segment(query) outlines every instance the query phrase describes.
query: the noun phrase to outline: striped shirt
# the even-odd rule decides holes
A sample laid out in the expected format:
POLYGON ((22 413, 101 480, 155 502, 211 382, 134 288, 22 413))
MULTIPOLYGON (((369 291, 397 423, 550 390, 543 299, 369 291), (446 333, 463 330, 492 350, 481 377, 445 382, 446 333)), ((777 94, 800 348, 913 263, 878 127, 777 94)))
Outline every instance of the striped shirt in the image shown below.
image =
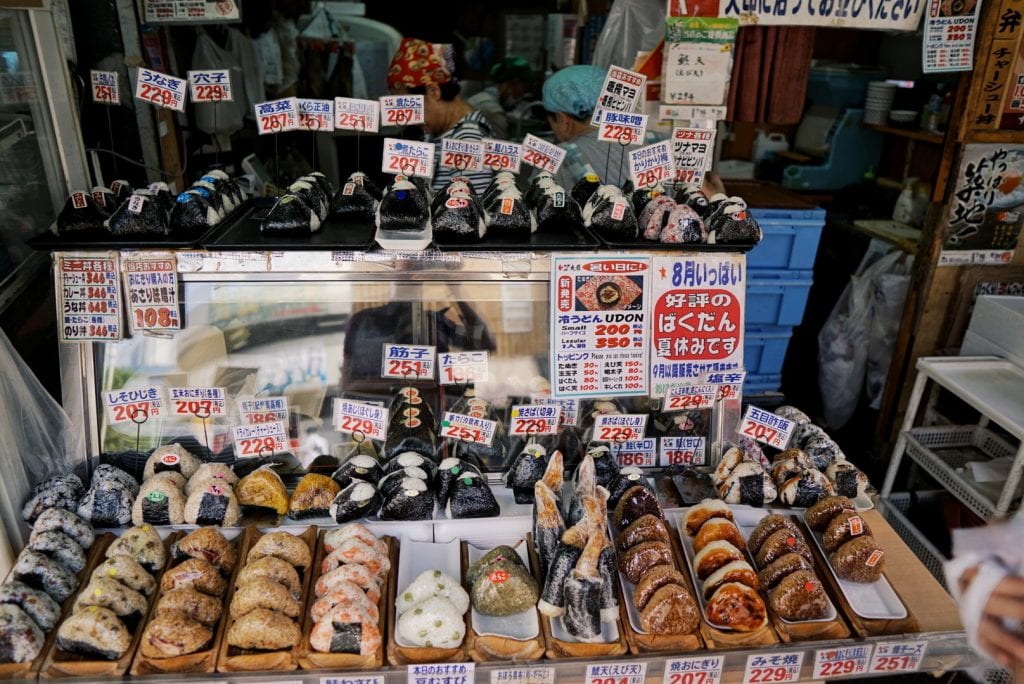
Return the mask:
MULTIPOLYGON (((560 143, 560 147, 566 150, 566 155, 556 175, 556 181, 569 191, 589 170, 595 172, 604 184, 623 185, 630 179, 628 157, 629 151, 638 149, 638 144, 623 147, 615 143, 602 142, 598 140, 598 128, 593 130, 568 142, 560 143)), ((663 138, 649 131, 645 134, 644 145, 654 144, 663 138)))
POLYGON ((435 171, 432 187, 435 192, 442 190, 455 176, 465 176, 469 178, 477 194, 483 193, 492 178, 492 171, 486 170, 470 173, 448 168, 442 168, 440 164, 441 152, 441 139, 448 138, 471 141, 479 141, 483 138, 493 136, 492 132, 484 117, 480 111, 475 110, 462 118, 448 131, 435 138, 429 138, 428 141, 435 143, 435 171))

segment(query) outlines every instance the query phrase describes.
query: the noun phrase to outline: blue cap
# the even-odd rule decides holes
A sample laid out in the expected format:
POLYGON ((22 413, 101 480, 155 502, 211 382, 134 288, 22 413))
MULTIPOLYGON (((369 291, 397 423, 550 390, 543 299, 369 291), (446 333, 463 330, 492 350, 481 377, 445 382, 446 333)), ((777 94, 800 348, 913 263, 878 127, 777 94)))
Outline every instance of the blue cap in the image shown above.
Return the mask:
POLYGON ((606 75, 606 70, 592 65, 577 65, 564 68, 556 72, 543 83, 543 106, 550 113, 562 112, 580 119, 585 118, 593 112, 606 75))

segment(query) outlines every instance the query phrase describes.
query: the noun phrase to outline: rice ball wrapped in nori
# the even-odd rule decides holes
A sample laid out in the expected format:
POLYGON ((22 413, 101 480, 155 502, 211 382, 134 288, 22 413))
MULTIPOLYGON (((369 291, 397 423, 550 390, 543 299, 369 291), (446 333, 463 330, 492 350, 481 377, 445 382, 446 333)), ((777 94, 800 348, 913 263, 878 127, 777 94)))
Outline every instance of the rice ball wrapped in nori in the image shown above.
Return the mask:
POLYGON ((350 174, 347 182, 351 182, 355 183, 364 189, 375 199, 379 201, 382 197, 383 193, 379 187, 363 172, 357 171, 350 174))
POLYGON ((195 489, 185 502, 185 523, 196 525, 215 525, 228 527, 236 525, 240 517, 240 508, 236 497, 231 486, 225 483, 211 480, 205 487, 195 489))
POLYGON ((495 175, 482 194, 480 199, 484 206, 488 206, 504 191, 510 189, 518 189, 514 176, 511 172, 505 171, 501 171, 495 175))
POLYGON ((473 197, 451 196, 434 212, 432 221, 435 238, 445 242, 453 242, 468 243, 477 242, 485 236, 486 230, 483 214, 477 201, 473 197))
POLYGON ((193 188, 178 195, 175 199, 170 214, 170 224, 174 230, 190 233, 202 232, 218 224, 221 220, 220 214, 214 209, 209 200, 210 194, 206 188, 193 188))
POLYGON ((378 201, 362 186, 349 180, 333 198, 330 209, 330 215, 343 219, 358 221, 369 221, 373 219, 377 208, 378 201))
POLYGON ((379 481, 383 473, 380 463, 372 456, 356 453, 341 464, 331 476, 342 488, 346 487, 355 479, 375 484, 379 481))
POLYGON ((94 186, 90 193, 100 212, 108 216, 114 212, 118 205, 117 199, 113 192, 108 188, 103 186, 94 186))
POLYGON ((56 221, 58 234, 63 235, 77 233, 95 232, 104 230, 104 222, 107 217, 108 213, 100 209, 91 194, 81 191, 75 191, 70 194, 56 221))
POLYGON ((303 176, 297 180, 310 182, 319 188, 322 195, 329 200, 335 193, 335 189, 326 175, 319 171, 315 171, 311 173, 303 176))
POLYGON ((676 205, 667 218, 658 240, 664 243, 682 243, 697 244, 706 242, 708 236, 704 222, 694 210, 686 205, 676 205))
POLYGON ((479 199, 473 190, 471 183, 463 176, 453 178, 443 190, 435 195, 431 203, 431 215, 435 216, 438 211, 443 208, 447 200, 454 198, 460 198, 470 200, 482 207, 479 199))
POLYGON ((129 199, 133 192, 133 188, 129 182, 125 180, 114 180, 110 185, 110 189, 116 198, 118 206, 129 199))
POLYGON ((549 172, 541 171, 535 177, 526 192, 524 198, 529 206, 535 209, 538 207, 541 197, 548 189, 557 185, 553 176, 549 172))
POLYGON ((562 232, 568 232, 570 228, 582 225, 582 215, 580 206, 560 185, 552 184, 541 194, 535 207, 538 226, 538 231, 551 233, 562 232))
POLYGON ((180 473, 186 480, 192 477, 200 467, 201 463, 198 458, 185 449, 178 442, 157 447, 148 457, 144 468, 143 480, 147 480, 158 473, 168 471, 180 473))
POLYGON ((124 470, 110 464, 99 464, 93 472, 90 482, 91 487, 95 487, 107 482, 113 481, 131 492, 133 495, 138 493, 139 489, 139 485, 136 479, 124 470))
POLYGON ((351 479, 349 484, 336 495, 329 508, 329 514, 338 524, 377 514, 383 499, 374 484, 357 479, 351 479))
POLYGON ((583 176, 574 186, 571 191, 572 197, 581 207, 589 201, 591 197, 601 186, 600 178, 592 170, 583 176))
POLYGON ((301 179, 289 185, 288 192, 301 198, 305 204, 312 209, 321 221, 325 218, 329 209, 330 201, 330 196, 324 194, 320 186, 312 179, 301 179))
POLYGON ((168 478, 160 477, 154 477, 144 483, 134 503, 132 510, 132 524, 139 525, 146 523, 157 525, 173 525, 183 523, 185 500, 181 490, 172 483, 168 478))
POLYGON ((446 512, 448 517, 454 519, 488 517, 494 517, 500 515, 500 508, 485 480, 475 473, 467 472, 453 482, 446 512))
POLYGON ((84 519, 90 521, 93 525, 103 527, 117 527, 126 525, 131 521, 134 496, 133 492, 117 480, 110 479, 101 481, 91 487, 82 498, 77 509, 77 514, 84 519))
MULTIPOLYGON (((431 183, 429 179, 419 176, 409 176, 408 179, 417 189, 424 198, 428 205, 429 205, 433 195, 431 187, 431 183)), ((400 177, 396 176, 396 182, 400 177)))
POLYGON ((428 490, 427 484, 423 480, 412 477, 404 477, 393 491, 393 495, 385 499, 378 514, 382 520, 428 520, 433 517, 434 505, 434 499, 428 490))
POLYGON ((206 190, 209 194, 209 198, 211 205, 217 211, 221 218, 225 216, 232 210, 234 206, 231 200, 223 194, 221 187, 224 183, 217 179, 213 179, 207 180, 203 178, 193 183, 192 188, 206 190))
POLYGON ((485 213, 485 221, 488 231, 496 236, 526 239, 537 230, 537 220, 526 204, 521 194, 517 188, 508 188, 494 198, 485 213))
POLYGON ((165 212, 169 214, 173 208, 175 201, 175 196, 171 193, 167 182, 158 181, 150 184, 148 190, 153 193, 158 203, 165 212))
POLYGON ((666 195, 659 195, 645 204, 641 211, 637 213, 639 228, 644 239, 655 241, 659 240, 661 234, 671 212, 678 206, 674 200, 666 195))
POLYGON ((407 231, 418 231, 426 229, 430 220, 428 200, 426 195, 410 180, 403 176, 398 176, 395 181, 386 191, 377 208, 376 219, 377 227, 384 230, 407 231))
POLYGON ((585 227, 593 228, 606 238, 624 241, 635 240, 638 236, 638 227, 636 218, 628 201, 617 187, 611 186, 602 186, 594 195, 584 208, 582 214, 585 227))
POLYGON ((318 231, 321 226, 321 221, 315 210, 310 207, 304 200, 297 195, 291 193, 287 193, 278 199, 260 225, 261 232, 272 234, 312 233, 318 231))
POLYGON ((118 236, 142 236, 146 235, 165 236, 170 232, 168 217, 153 194, 147 190, 138 190, 109 217, 106 224, 111 233, 118 236))
POLYGON ((685 204, 695 211, 701 218, 707 220, 712 209, 710 201, 700 188, 687 184, 676 190, 675 199, 678 204, 685 204))
POLYGON ((639 217, 648 203, 658 197, 666 195, 664 188, 659 184, 649 188, 642 188, 631 191, 622 191, 629 199, 635 215, 639 217))

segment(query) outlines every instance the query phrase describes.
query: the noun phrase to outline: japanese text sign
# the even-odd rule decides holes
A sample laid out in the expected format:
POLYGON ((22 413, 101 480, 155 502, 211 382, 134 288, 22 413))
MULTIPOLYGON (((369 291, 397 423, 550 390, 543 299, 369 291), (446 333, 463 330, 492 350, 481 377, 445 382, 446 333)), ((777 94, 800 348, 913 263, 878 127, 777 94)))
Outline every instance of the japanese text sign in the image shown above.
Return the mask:
POLYGON ((375 133, 379 131, 380 109, 380 101, 337 97, 335 101, 335 118, 334 125, 337 130, 349 130, 359 132, 375 133))
POLYGON ((558 171, 566 155, 566 151, 556 144, 546 141, 531 134, 527 134, 523 140, 522 149, 522 162, 541 170, 554 174, 558 171))
POLYGON ((287 426, 282 420, 250 425, 236 426, 232 428, 232 435, 236 458, 248 458, 267 457, 287 451, 288 445, 287 426))
POLYGON ((109 422, 113 424, 132 422, 140 424, 152 418, 161 417, 165 407, 163 389, 157 386, 129 388, 104 392, 103 397, 109 422))
POLYGON ((928 0, 928 7, 924 23, 924 34, 922 42, 922 63, 924 73, 935 73, 972 70, 974 47, 979 15, 982 3, 958 5, 940 0, 928 0))
POLYGON ((601 125, 599 112, 603 110, 609 110, 617 112, 634 112, 642 98, 647 79, 645 75, 612 65, 609 68, 596 103, 591 122, 592 125, 601 125))
POLYGON ((742 684, 755 684, 770 683, 774 684, 800 681, 800 673, 804 652, 785 652, 781 653, 767 652, 763 654, 748 655, 742 684))
POLYGON ((434 165, 435 145, 431 143, 411 141, 385 137, 382 161, 382 172, 390 174, 400 174, 408 176, 418 176, 432 179, 434 172, 434 165))
POLYGON ((173 331, 181 328, 176 259, 174 252, 167 252, 141 256, 132 255, 123 257, 124 280, 127 294, 129 322, 134 331, 173 331))
POLYGON ((435 346, 421 345, 409 345, 385 343, 383 347, 382 364, 383 364, 381 377, 390 378, 415 379, 434 379, 434 373, 436 350, 435 346))
POLYGON ((394 96, 384 96, 379 99, 380 105, 381 124, 385 126, 397 126, 402 127, 410 125, 421 125, 424 121, 424 95, 396 95, 394 96))
POLYGON ((333 132, 335 122, 334 101, 322 99, 307 99, 301 98, 297 100, 299 116, 298 129, 316 132, 333 132))
POLYGON ((120 101, 118 73, 111 71, 106 71, 90 70, 90 76, 93 102, 111 105, 119 105, 120 101))
POLYGON ((483 168, 484 146, 482 142, 447 138, 442 138, 440 165, 445 168, 455 169, 459 171, 479 171, 483 168))
POLYGON ((706 462, 705 437, 698 437, 688 436, 684 437, 660 437, 659 464, 664 467, 676 465, 704 465, 706 462))
POLYGON ((812 678, 818 680, 832 679, 851 676, 863 675, 867 673, 872 654, 873 646, 864 644, 850 647, 821 649, 816 651, 812 678))
POLYGON ((591 441, 614 443, 640 439, 644 437, 648 414, 599 414, 595 419, 591 441))
POLYGON ((724 662, 724 656, 697 656, 688 658, 676 658, 666 661, 662 684, 720 684, 724 662))
POLYGON ((259 134, 274 134, 297 129, 299 120, 297 98, 291 97, 254 104, 257 126, 259 134))
POLYGON ((662 408, 662 413, 668 413, 686 410, 695 410, 711 408, 717 398, 719 386, 705 383, 699 384, 685 384, 671 386, 666 393, 662 408))
POLYGON ((439 365, 439 378, 440 384, 445 385, 486 382, 488 378, 488 351, 463 351, 461 352, 443 352, 438 355, 439 365))
POLYGON ((520 169, 522 152, 520 144, 511 142, 486 138, 482 140, 484 148, 483 167, 495 171, 508 171, 512 173, 519 173, 520 169))
POLYGON ((630 176, 636 188, 653 187, 659 183, 671 180, 674 174, 674 168, 672 148, 667 140, 629 151, 629 162, 630 176))
POLYGON ((449 664, 445 663, 413 665, 409 665, 407 671, 407 684, 473 684, 475 673, 475 664, 471 662, 449 664))
POLYGON ((629 112, 618 112, 611 110, 599 110, 595 115, 599 128, 598 137, 599 141, 625 145, 638 144, 644 140, 648 119, 647 115, 629 112))
POLYGON ((185 107, 186 89, 186 80, 144 68, 138 68, 137 75, 135 98, 162 107, 183 112, 185 107))
POLYGON ((643 661, 629 661, 627 662, 612 662, 587 665, 584 684, 606 684, 610 681, 616 684, 644 684, 646 675, 647 663, 643 661))
POLYGON ((229 69, 217 69, 215 70, 191 70, 187 72, 190 96, 193 102, 210 102, 233 101, 233 94, 229 69))
POLYGON ((250 399, 243 399, 238 401, 239 414, 243 424, 251 425, 275 421, 287 422, 289 418, 289 404, 286 396, 269 396, 250 399))
POLYGON ((173 416, 192 416, 203 419, 225 415, 225 390, 221 387, 170 387, 168 391, 173 416))
POLYGON ((700 186, 713 154, 715 133, 714 129, 674 128, 672 134, 672 144, 675 181, 700 186))
POLYGON ((371 439, 383 441, 385 437, 388 418, 388 409, 374 404, 340 398, 336 398, 334 405, 334 428, 339 432, 351 434, 359 433, 366 439, 371 439))
POLYGON ((740 425, 738 432, 743 437, 749 437, 759 442, 780 450, 787 448, 795 423, 771 412, 749 405, 740 425))
POLYGON ((657 440, 653 438, 644 438, 642 439, 632 439, 621 442, 611 442, 610 451, 620 467, 630 466, 645 467, 654 467, 657 463, 657 440))
POLYGON ((869 668, 869 673, 874 674, 904 672, 914 672, 920 669, 927 647, 927 641, 912 641, 910 642, 885 642, 876 644, 869 668))
POLYGON ((555 684, 555 669, 551 667, 538 667, 524 666, 522 667, 496 669, 491 671, 490 684, 555 684))
POLYGON ((536 404, 557 404, 560 408, 560 426, 574 426, 577 424, 579 409, 579 399, 568 398, 564 399, 555 398, 547 394, 535 394, 531 396, 531 403, 536 404))
POLYGON ((492 443, 497 426, 496 422, 484 418, 446 411, 443 415, 441 423, 440 436, 466 442, 482 444, 488 446, 492 443))
POLYGON ((544 435, 557 434, 561 423, 561 406, 554 404, 532 404, 528 405, 513 405, 510 414, 510 435, 544 435))
POLYGON ((54 272, 61 340, 66 342, 85 341, 116 341, 121 339, 121 288, 119 274, 119 260, 116 253, 91 253, 82 255, 64 254, 57 257, 54 272))

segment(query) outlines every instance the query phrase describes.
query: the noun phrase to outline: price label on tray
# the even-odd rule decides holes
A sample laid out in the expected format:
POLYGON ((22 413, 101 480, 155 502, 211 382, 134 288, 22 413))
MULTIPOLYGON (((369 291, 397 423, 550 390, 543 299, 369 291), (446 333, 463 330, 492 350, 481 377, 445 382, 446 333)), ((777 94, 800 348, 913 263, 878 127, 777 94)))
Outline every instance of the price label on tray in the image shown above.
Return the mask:
POLYGON ((800 674, 804 652, 785 652, 783 653, 768 653, 751 655, 747 657, 743 680, 743 684, 776 684, 784 682, 795 682, 800 681, 800 674))
POLYGON ((724 662, 724 656, 711 656, 701 657, 696 657, 671 659, 666 661, 663 679, 663 684, 717 684, 721 681, 724 662))
POLYGON ((488 378, 488 351, 468 351, 466 352, 446 352, 439 354, 439 374, 440 384, 445 385, 486 382, 488 378))
POLYGON ((386 684, 386 678, 381 675, 362 675, 358 676, 348 677, 341 676, 321 677, 320 684, 386 684))
POLYGON ((445 168, 449 168, 461 171, 473 172, 483 170, 484 147, 482 142, 476 141, 461 140, 452 138, 442 138, 442 144, 440 165, 445 168))
POLYGON ((719 386, 708 384, 695 384, 693 385, 677 385, 669 388, 664 400, 662 408, 662 413, 668 413, 686 410, 694 410, 711 408, 717 397, 719 386))
POLYGON ((496 422, 482 418, 451 412, 444 412, 441 424, 441 436, 471 443, 477 443, 487 446, 491 445, 497 426, 496 422))
POLYGON ((652 467, 656 465, 657 457, 657 440, 653 438, 627 440, 623 442, 615 442, 610 445, 610 451, 620 466, 652 467))
POLYGON ((297 129, 299 124, 298 105, 297 98, 291 97, 266 102, 256 103, 254 107, 258 131, 260 135, 274 134, 297 129))
POLYGON ((555 669, 551 667, 515 667, 491 670, 490 684, 555 684, 555 669))
POLYGON ((546 141, 531 134, 526 134, 522 144, 522 162, 541 170, 553 174, 557 173, 566 155, 566 151, 557 145, 546 141))
POLYGON ((660 442, 660 454, 659 465, 664 467, 676 465, 706 465, 705 437, 661 437, 660 442))
POLYGON ((236 458, 248 458, 267 457, 287 451, 288 446, 287 425, 282 421, 272 421, 255 425, 236 426, 232 428, 232 435, 236 458))
POLYGON ((407 674, 407 684, 473 684, 475 675, 475 663, 469 662, 465 663, 455 663, 449 664, 445 663, 408 665, 407 674))
POLYGON ((297 100, 299 118, 298 129, 316 132, 330 132, 334 130, 334 104, 333 100, 301 98, 297 100))
POLYGON ((484 149, 483 167, 493 171, 507 171, 518 174, 520 170, 522 153, 521 145, 513 142, 485 138, 482 141, 484 149))
POLYGON ((152 418, 162 416, 165 406, 162 388, 155 386, 108 391, 104 393, 103 397, 109 422, 113 424, 132 422, 141 424, 152 418))
POLYGON ((750 437, 756 441, 780 450, 784 450, 789 442, 795 423, 773 413, 751 405, 747 410, 740 424, 738 431, 741 436, 750 437))
POLYGON ((386 435, 386 429, 388 418, 388 408, 370 403, 337 398, 334 403, 334 428, 339 432, 351 434, 360 433, 365 439, 384 440, 386 435))
POLYGON ((385 343, 383 347, 381 376, 385 378, 397 378, 414 380, 419 379, 433 379, 436 354, 436 347, 427 345, 410 345, 385 343))
POLYGON ((379 99, 381 120, 383 126, 397 126, 402 127, 410 125, 421 125, 424 121, 424 95, 396 95, 394 96, 384 96, 379 99))
POLYGON ((593 664, 588 664, 584 680, 585 684, 644 684, 646 675, 647 663, 642 661, 634 662, 617 662, 593 664))
POLYGON ((179 303, 176 258, 173 252, 153 253, 149 257, 127 256, 123 259, 124 279, 127 293, 129 321, 134 331, 164 331, 179 330, 181 326, 179 303))
POLYGON ((671 180, 674 174, 674 168, 671 147, 667 140, 629 151, 629 161, 630 175, 635 187, 641 188, 654 186, 661 182, 671 180))
POLYGON ((556 404, 532 404, 528 405, 514 405, 511 410, 510 435, 549 435, 558 433, 560 423, 561 407, 556 404))
POLYGON ((614 443, 640 439, 644 436, 648 414, 601 414, 595 418, 592 441, 614 443))
POLYGON ((843 648, 835 648, 816 650, 814 668, 812 678, 818 680, 830 679, 865 674, 868 670, 872 652, 872 645, 859 645, 843 648))
POLYGON ((334 125, 337 130, 346 130, 375 133, 379 131, 380 111, 380 101, 337 97, 335 101, 335 120, 334 125))
POLYGON ((272 396, 250 399, 243 399, 238 401, 239 414, 243 423, 250 425, 276 421, 282 421, 287 422, 289 418, 289 406, 287 396, 272 396))
POLYGON ((185 107, 186 89, 186 80, 145 68, 138 68, 137 75, 135 98, 161 107, 183 112, 185 107))
POLYGON ((92 91, 92 100, 97 103, 112 105, 119 105, 120 101, 118 75, 117 72, 109 71, 90 70, 90 76, 92 91))
POLYGON ((225 390, 221 387, 172 387, 167 390, 171 405, 171 413, 175 416, 190 416, 200 418, 206 418, 222 416, 225 414, 225 390))
POLYGON ((597 110, 599 128, 598 139, 603 142, 624 145, 638 144, 644 140, 648 119, 647 115, 629 112, 619 112, 608 110, 597 110))
POLYGON ((392 174, 402 174, 408 176, 418 176, 428 178, 432 178, 434 170, 434 144, 390 138, 385 138, 384 142, 381 172, 392 174))
POLYGON ((876 644, 874 652, 870 662, 869 673, 874 674, 886 674, 908 672, 914 672, 919 670, 926 651, 927 641, 910 641, 908 642, 885 642, 876 644))
POLYGON ((233 100, 233 93, 231 87, 230 69, 218 69, 216 70, 191 70, 187 72, 190 96, 193 102, 199 103, 203 102, 212 103, 233 100))

